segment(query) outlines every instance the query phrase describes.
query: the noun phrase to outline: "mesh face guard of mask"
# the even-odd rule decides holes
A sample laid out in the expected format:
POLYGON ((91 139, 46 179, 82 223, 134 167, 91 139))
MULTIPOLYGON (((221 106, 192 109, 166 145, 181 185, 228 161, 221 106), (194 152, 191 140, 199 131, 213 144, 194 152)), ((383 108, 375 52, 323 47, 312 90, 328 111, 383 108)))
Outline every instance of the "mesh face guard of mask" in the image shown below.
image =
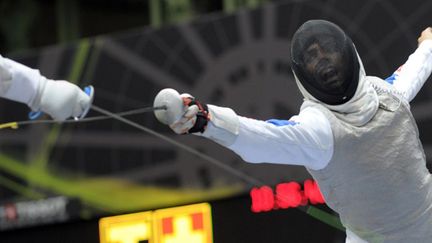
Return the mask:
POLYGON ((333 23, 323 20, 311 20, 304 23, 296 32, 293 37, 291 47, 291 54, 292 68, 296 76, 306 91, 310 93, 313 97, 322 102, 331 105, 339 105, 347 102, 353 97, 357 88, 359 79, 359 62, 356 51, 351 39, 347 36, 343 30, 333 23))

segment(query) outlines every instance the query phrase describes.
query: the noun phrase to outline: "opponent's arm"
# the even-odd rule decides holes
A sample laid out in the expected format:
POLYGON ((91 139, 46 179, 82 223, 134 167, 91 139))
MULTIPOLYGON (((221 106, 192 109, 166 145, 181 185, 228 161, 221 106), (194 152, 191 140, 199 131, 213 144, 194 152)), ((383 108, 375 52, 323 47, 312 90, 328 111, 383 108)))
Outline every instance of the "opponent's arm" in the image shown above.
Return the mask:
POLYGON ((432 28, 428 27, 423 31, 418 39, 418 47, 414 53, 409 56, 408 60, 389 77, 385 80, 394 86, 396 90, 404 96, 409 103, 417 94, 430 75, 432 71, 432 28))
POLYGON ((273 120, 268 122, 238 116, 232 109, 210 105, 205 105, 185 93, 177 98, 164 98, 175 102, 161 102, 161 91, 155 99, 155 106, 165 105, 169 108, 165 111, 157 111, 156 117, 164 123, 169 125, 172 130, 178 134, 193 133, 210 139, 232 150, 242 157, 245 161, 253 163, 268 163, 300 165, 316 170, 324 168, 330 160, 333 153, 333 137, 329 122, 319 110, 312 108, 305 109, 298 115, 287 121, 282 122, 273 120), (190 106, 189 100, 193 100, 194 104, 190 106), (176 106, 176 109, 169 109, 176 106), (183 105, 182 109, 177 109, 183 105))
POLYGON ((40 74, 38 70, 30 68, 7 58, 0 56, 0 97, 6 98, 15 101, 26 104, 34 111, 42 111, 48 114, 56 120, 61 121, 69 117, 79 117, 89 105, 90 99, 78 86, 66 81, 57 81, 48 79, 40 74))

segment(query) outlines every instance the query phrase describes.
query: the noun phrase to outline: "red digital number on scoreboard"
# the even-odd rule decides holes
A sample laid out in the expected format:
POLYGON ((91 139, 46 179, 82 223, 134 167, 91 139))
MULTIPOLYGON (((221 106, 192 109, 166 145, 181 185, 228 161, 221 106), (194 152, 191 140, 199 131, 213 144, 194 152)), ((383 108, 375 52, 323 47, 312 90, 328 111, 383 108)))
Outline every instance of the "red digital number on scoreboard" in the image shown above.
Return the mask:
POLYGON ((272 188, 268 186, 263 186, 258 188, 254 188, 250 191, 250 195, 252 200, 252 204, 251 209, 254 212, 264 212, 269 211, 275 209, 281 209, 292 208, 300 206, 305 206, 308 202, 311 204, 323 204, 325 203, 324 199, 316 182, 309 179, 304 182, 303 191, 300 184, 296 182, 281 183, 277 185, 274 193, 272 188))

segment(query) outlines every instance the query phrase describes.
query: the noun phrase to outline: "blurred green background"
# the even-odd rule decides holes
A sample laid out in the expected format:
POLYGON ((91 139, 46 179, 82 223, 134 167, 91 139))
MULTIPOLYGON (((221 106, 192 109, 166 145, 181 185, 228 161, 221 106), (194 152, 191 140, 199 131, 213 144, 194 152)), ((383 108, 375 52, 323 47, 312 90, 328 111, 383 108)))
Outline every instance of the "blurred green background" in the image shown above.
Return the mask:
POLYGON ((189 20, 195 17, 214 12, 232 12, 240 8, 256 7, 269 0, 142 0, 0 0, 0 51, 2 55, 19 52, 24 50, 73 41, 86 37, 123 31, 134 28, 146 26, 157 27, 189 20))

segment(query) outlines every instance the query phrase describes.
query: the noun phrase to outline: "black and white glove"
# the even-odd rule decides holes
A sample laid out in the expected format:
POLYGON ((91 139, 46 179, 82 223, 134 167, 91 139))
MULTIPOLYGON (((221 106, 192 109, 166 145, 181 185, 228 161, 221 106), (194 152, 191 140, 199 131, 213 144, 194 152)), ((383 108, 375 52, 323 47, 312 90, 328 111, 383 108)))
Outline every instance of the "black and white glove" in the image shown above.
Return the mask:
POLYGON ((159 110, 155 111, 155 115, 158 120, 167 125, 177 134, 202 133, 205 131, 209 118, 209 114, 207 105, 202 103, 189 94, 180 94, 176 91, 172 89, 164 89, 158 93, 155 99, 154 104, 155 107, 165 106, 167 110, 159 110))

